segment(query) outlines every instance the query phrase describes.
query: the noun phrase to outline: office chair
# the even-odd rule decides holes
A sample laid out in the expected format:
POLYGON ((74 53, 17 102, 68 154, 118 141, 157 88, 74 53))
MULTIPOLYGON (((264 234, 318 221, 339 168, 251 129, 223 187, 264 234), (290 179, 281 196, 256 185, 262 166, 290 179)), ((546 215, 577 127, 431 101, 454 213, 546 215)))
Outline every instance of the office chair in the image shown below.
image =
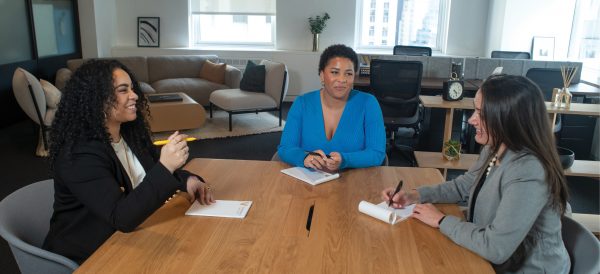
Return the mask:
POLYGON ((54 192, 54 187, 53 180, 49 179, 31 184, 15 191, 0 202, 0 234, 8 243, 18 264, 19 268, 22 273, 71 273, 80 266, 73 261, 65 257, 42 249, 41 247, 49 229, 50 219, 53 212, 54 192))
MULTIPOLYGON (((526 72, 526 77, 535 83, 539 86, 543 94, 545 101, 552 101, 552 92, 553 88, 560 88, 564 85, 561 72, 559 68, 531 68, 526 72)), ((556 119, 554 127, 554 133, 560 132, 562 125, 562 119, 560 113, 556 119)))
POLYGON ((409 161, 412 166, 416 166, 416 160, 414 154, 414 150, 417 144, 421 128, 423 109, 419 99, 423 67, 422 62, 416 61, 381 60, 376 59, 371 61, 371 68, 370 81, 372 91, 379 103, 382 110, 386 132, 390 146, 398 149, 402 152, 409 152, 409 161))
POLYGON ((396 45, 393 49, 393 55, 399 55, 418 56, 432 56, 432 49, 429 47, 414 46, 396 45))
POLYGON ((580 224, 574 220, 566 216, 562 216, 562 237, 571 261, 571 269, 570 273, 600 273, 600 243, 596 237, 593 234, 580 224))
POLYGON ((496 58, 515 59, 531 59, 530 54, 529 52, 525 52, 507 51, 492 51, 491 56, 491 58, 496 58))

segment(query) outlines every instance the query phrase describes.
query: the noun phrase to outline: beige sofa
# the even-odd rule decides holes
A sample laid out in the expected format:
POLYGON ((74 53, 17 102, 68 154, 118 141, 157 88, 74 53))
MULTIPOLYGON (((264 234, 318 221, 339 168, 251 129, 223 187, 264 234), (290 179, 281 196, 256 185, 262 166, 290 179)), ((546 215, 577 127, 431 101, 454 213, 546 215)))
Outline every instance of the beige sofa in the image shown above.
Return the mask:
MULTIPOLYGON (((234 67, 227 65, 225 75, 225 84, 214 83, 199 77, 202 66, 207 59, 216 64, 219 58, 215 55, 195 55, 193 56, 160 56, 138 57, 123 57, 109 58, 119 60, 132 71, 139 82, 144 93, 163 93, 184 92, 197 102, 205 106, 209 106, 209 96, 214 90, 225 89, 238 88, 242 75, 240 70, 234 67)), ((86 59, 72 59, 67 62, 67 68, 62 68, 57 71, 55 84, 61 91, 72 74, 86 59)))

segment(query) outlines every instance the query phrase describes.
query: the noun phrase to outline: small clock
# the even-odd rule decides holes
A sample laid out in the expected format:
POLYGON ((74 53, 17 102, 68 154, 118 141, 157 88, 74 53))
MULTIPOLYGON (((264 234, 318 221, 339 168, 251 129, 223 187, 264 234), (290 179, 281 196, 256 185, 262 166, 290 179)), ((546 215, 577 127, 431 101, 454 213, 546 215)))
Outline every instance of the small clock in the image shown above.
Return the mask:
POLYGON ((446 81, 443 84, 443 99, 449 101, 455 101, 460 100, 463 98, 464 92, 464 82, 460 80, 456 80, 453 79, 446 81))

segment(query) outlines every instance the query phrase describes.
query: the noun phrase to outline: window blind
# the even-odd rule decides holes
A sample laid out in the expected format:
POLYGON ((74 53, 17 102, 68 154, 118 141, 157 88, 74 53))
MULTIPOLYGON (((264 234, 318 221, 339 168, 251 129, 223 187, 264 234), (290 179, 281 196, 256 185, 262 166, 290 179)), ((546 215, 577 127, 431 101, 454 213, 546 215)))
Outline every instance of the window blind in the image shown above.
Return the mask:
POLYGON ((191 4, 191 13, 198 13, 221 14, 244 14, 275 15, 276 11, 276 0, 254 0, 250 1, 246 0, 190 0, 191 4))

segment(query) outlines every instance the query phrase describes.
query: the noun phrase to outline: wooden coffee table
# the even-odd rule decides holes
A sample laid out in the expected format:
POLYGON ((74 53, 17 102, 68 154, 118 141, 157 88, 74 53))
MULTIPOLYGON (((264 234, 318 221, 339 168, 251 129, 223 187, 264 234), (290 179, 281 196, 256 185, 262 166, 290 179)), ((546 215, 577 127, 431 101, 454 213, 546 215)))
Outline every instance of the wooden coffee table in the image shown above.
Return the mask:
MULTIPOLYGON (((150 115, 148 119, 150 126, 152 132, 170 131, 199 128, 204 125, 206 118, 206 113, 203 106, 200 105, 186 94, 181 92, 173 93, 174 94, 178 94, 183 99, 182 101, 168 102, 148 102, 150 111, 150 115)), ((153 95, 160 95, 158 94, 150 94, 153 95)))

